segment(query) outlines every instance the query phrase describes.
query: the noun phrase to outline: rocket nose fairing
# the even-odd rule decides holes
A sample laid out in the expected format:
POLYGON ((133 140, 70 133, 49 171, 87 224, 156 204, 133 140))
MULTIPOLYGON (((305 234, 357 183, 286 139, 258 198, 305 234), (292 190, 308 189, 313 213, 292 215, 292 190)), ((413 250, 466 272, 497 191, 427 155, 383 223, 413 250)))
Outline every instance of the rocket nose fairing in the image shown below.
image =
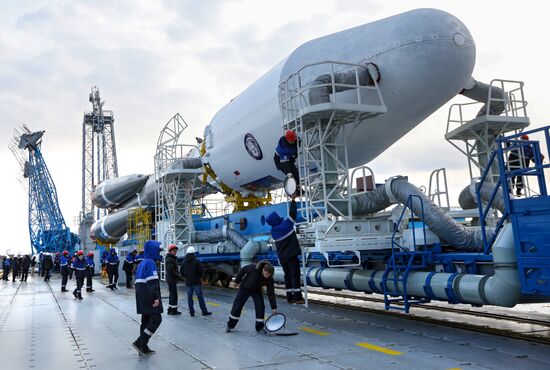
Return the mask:
MULTIPOLYGON (((349 137, 340 137, 341 142, 346 144, 351 168, 362 165, 374 159, 432 113, 461 91, 470 77, 475 63, 475 44, 467 28, 453 15, 434 9, 418 9, 309 41, 298 48, 287 57, 219 111, 205 130, 206 150, 203 161, 209 164, 222 183, 245 194, 255 190, 268 190, 281 187, 285 176, 274 167, 273 156, 278 139, 282 134, 282 116, 279 99, 279 84, 309 64, 331 61, 366 65, 373 62, 379 70, 380 80, 378 85, 387 109, 386 113, 361 122, 349 137)), ((305 81, 312 81, 328 71, 312 68, 299 77, 305 81)))

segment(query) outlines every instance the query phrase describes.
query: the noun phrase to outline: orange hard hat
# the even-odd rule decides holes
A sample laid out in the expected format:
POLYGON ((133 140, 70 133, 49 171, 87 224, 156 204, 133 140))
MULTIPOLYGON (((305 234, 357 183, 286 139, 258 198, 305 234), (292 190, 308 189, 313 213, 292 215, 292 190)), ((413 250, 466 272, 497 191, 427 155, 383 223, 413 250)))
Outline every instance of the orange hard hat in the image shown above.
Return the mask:
POLYGON ((520 138, 522 139, 520 140, 529 140, 529 136, 527 134, 523 134, 520 138))
POLYGON ((288 130, 285 132, 285 136, 286 140, 290 143, 294 143, 296 141, 297 137, 296 132, 292 130, 288 130))

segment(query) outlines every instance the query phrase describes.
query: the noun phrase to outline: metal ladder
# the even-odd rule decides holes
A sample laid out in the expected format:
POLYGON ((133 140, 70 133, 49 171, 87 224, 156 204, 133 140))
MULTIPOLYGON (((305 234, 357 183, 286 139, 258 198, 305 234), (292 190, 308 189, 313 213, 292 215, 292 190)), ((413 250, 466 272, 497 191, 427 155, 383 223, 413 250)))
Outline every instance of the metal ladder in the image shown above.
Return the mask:
MULTIPOLYGON (((414 304, 429 302, 431 300, 424 298, 416 298, 409 296, 407 289, 407 284, 409 273, 414 270, 424 269, 427 265, 427 259, 430 252, 421 251, 417 251, 416 240, 416 234, 413 220, 413 243, 412 250, 407 249, 399 242, 397 226, 400 224, 408 209, 412 213, 413 208, 412 204, 415 199, 420 203, 421 211, 420 219, 424 221, 424 209, 422 199, 419 195, 410 195, 403 209, 396 225, 394 233, 392 237, 392 253, 382 278, 381 284, 383 288, 385 309, 387 310, 392 309, 402 310, 409 314, 410 307, 414 304), (392 284, 394 293, 390 293, 388 289, 388 284, 392 284), (403 305, 395 305, 395 303, 403 303, 403 305), (397 292, 401 292, 400 298, 397 292)), ((422 228, 423 240, 426 241, 426 228, 422 222, 422 228)))

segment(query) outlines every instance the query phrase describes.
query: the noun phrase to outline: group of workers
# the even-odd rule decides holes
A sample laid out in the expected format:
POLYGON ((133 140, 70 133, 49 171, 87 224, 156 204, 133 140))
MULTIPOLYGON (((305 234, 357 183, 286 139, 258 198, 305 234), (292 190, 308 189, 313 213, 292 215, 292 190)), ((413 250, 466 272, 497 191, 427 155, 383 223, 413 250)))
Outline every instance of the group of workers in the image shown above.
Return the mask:
MULTIPOLYGON (((144 246, 144 260, 139 265, 136 272, 136 301, 137 313, 142 315, 139 336, 132 344, 140 355, 150 355, 156 351, 149 349, 148 342, 161 324, 163 309, 156 261, 160 260, 160 243, 150 239, 144 246)), ((238 290, 231 309, 226 327, 226 332, 232 332, 239 321, 242 310, 249 298, 253 299, 255 310, 255 328, 258 333, 265 332, 264 325, 265 305, 262 291, 265 286, 272 313, 276 313, 277 307, 274 288, 274 267, 267 261, 261 261, 256 264, 250 264, 241 268, 233 282, 238 290)), ((271 235, 275 243, 280 263, 283 269, 287 302, 294 304, 304 304, 300 283, 299 255, 301 251, 294 227, 297 212, 296 195, 292 195, 288 218, 284 218, 273 212, 265 219, 271 227, 271 235)), ((203 315, 211 315, 205 305, 201 282, 203 271, 202 266, 195 256, 195 250, 192 246, 187 248, 185 257, 179 272, 177 265, 177 246, 172 244, 168 248, 168 253, 165 258, 166 280, 169 290, 169 298, 168 315, 178 315, 182 313, 177 310, 177 281, 183 278, 186 282, 189 311, 190 316, 194 316, 193 294, 196 294, 203 315)))
POLYGON ((73 292, 74 297, 77 299, 83 299, 81 292, 84 283, 84 279, 86 279, 86 292, 93 292, 93 278, 95 271, 94 252, 89 252, 85 258, 83 250, 76 251, 74 258, 70 258, 68 250, 64 250, 60 258, 60 270, 62 279, 61 284, 61 292, 69 292, 66 288, 67 282, 73 271, 76 278, 76 286, 73 292))
POLYGON ((15 282, 19 277, 21 282, 26 282, 28 277, 29 270, 32 266, 31 273, 34 276, 34 267, 36 264, 36 257, 34 256, 31 258, 29 255, 19 256, 8 255, 4 256, 0 255, 0 265, 2 268, 2 280, 8 282, 10 271, 12 275, 12 282, 15 282))

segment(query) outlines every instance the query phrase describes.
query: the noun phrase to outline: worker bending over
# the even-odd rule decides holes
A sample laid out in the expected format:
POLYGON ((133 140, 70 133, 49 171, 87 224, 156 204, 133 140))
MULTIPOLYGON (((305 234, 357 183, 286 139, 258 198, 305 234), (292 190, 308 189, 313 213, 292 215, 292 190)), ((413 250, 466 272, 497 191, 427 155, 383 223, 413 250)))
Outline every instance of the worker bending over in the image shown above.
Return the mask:
POLYGON ((233 304, 227 325, 226 331, 229 332, 233 330, 239 321, 242 310, 249 297, 253 298, 255 309, 255 318, 256 316, 255 328, 257 332, 261 333, 265 332, 264 327, 264 322, 265 308, 262 291, 262 287, 266 286, 267 293, 271 308, 274 314, 277 308, 274 290, 274 281, 272 277, 274 272, 273 266, 267 261, 261 261, 256 264, 250 264, 242 268, 238 273, 235 279, 235 283, 239 288, 233 304))

